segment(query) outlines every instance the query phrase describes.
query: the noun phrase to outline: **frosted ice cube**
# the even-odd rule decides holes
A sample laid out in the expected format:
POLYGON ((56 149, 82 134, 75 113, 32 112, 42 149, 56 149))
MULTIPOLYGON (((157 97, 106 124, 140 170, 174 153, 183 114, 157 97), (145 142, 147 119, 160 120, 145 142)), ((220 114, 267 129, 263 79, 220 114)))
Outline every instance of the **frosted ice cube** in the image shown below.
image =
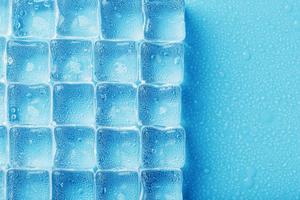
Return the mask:
MULTIPOLYGON (((3 168, 5 168, 7 164, 8 158, 8 140, 7 131, 6 127, 2 126, 0 126, 0 169, 3 168)), ((1 198, 1 194, 0 196, 1 198)))
POLYGON ((58 2, 59 16, 57 27, 57 34, 64 36, 79 36, 83 37, 92 36, 97 36, 99 28, 98 27, 99 22, 98 21, 98 0, 80 0, 76 1, 72 0, 60 0, 56 2, 58 2))
POLYGON ((133 126, 137 124, 137 90, 135 86, 130 84, 123 84, 105 83, 97 85, 97 117, 96 115, 97 124, 103 126, 133 126))
POLYGON ((1 0, 0 7, 0 35, 4 35, 8 33, 8 29, 10 14, 9 9, 10 11, 9 6, 9 0, 1 0))
POLYGON ((100 0, 101 16, 101 27, 102 37, 106 39, 125 39, 138 40, 143 38, 143 24, 142 5, 142 1, 138 0, 100 0))
POLYGON ((140 138, 139 133, 137 129, 120 129, 106 128, 98 129, 97 136, 97 159, 99 168, 104 169, 138 169, 139 165, 140 165, 139 161, 140 145, 140 138))
POLYGON ((28 124, 37 125, 49 125, 51 117, 50 113, 50 89, 48 85, 42 85, 44 84, 36 85, 28 85, 16 84, 12 84, 8 86, 8 102, 9 122, 13 124, 19 124, 30 125, 28 124))
POLYGON ((10 128, 9 138, 10 136, 10 165, 14 168, 52 168, 52 136, 51 129, 47 128, 33 128, 17 127, 10 128))
POLYGON ((12 26, 13 32, 16 37, 27 37, 48 38, 54 36, 55 30, 55 1, 53 0, 13 0, 12 17, 13 22, 12 26))
POLYGON ((49 60, 48 62, 49 54, 49 47, 48 43, 44 42, 36 41, 23 41, 9 40, 7 46, 7 80, 12 82, 33 83, 42 83, 49 82, 49 60))
POLYGON ((184 129, 180 128, 171 128, 149 127, 144 127, 142 130, 142 159, 144 168, 179 168, 183 167, 185 159, 185 134, 184 129))
POLYGON ((55 200, 94 200, 95 193, 94 192, 95 188, 94 187, 94 177, 93 172, 87 171, 54 171, 52 175, 52 199, 55 200))
POLYGON ((6 93, 6 89, 4 84, 0 83, 0 124, 4 123, 5 121, 6 116, 5 115, 5 109, 6 105, 5 100, 6 93))
POLYGON ((9 170, 7 174, 7 200, 49 200, 50 198, 50 187, 49 174, 47 171, 37 170, 20 170, 12 169, 14 170, 9 170))
POLYGON ((182 182, 183 180, 181 171, 177 170, 144 170, 146 171, 142 171, 141 177, 142 185, 142 200, 164 199, 169 200, 181 200, 183 199, 182 194, 182 182))
POLYGON ((181 88, 177 86, 158 86, 145 84, 139 87, 139 119, 143 125, 149 125, 172 126, 177 126, 180 124, 181 114, 181 88))
MULTIPOLYGON (((0 79, 1 81, 4 77, 4 54, 6 46, 6 39, 4 37, 0 37, 0 79)), ((1 17, 0 20, 1 22, 1 17)), ((0 26, 1 28, 1 24, 0 26)))
POLYGON ((4 196, 5 198, 5 172, 1 170, 0 171, 0 200, 5 200, 4 196))
POLYGON ((183 81, 184 67, 184 51, 183 44, 177 43, 152 43, 144 42, 141 47, 141 77, 146 83, 175 84, 179 84, 183 81))
POLYGON ((138 78, 137 53, 137 46, 135 42, 130 42, 122 41, 124 42, 102 41, 97 41, 95 45, 95 55, 94 53, 95 60, 95 76, 98 81, 121 82, 136 82, 138 78))
POLYGON ((92 124, 95 122, 94 109, 94 88, 92 84, 56 84, 54 86, 53 105, 54 109, 53 114, 53 120, 58 124, 92 124))
POLYGON ((144 4, 145 18, 144 36, 148 40, 172 41, 180 41, 184 40, 185 36, 185 32, 184 5, 184 0, 163 0, 165 1, 157 0, 146 0, 144 4))
POLYGON ((68 126, 70 127, 65 126, 63 127, 56 127, 54 131, 55 131, 56 146, 55 165, 56 168, 81 169, 91 169, 96 166, 95 145, 95 136, 94 129, 88 127, 68 126))
POLYGON ((114 171, 116 172, 108 171, 101 171, 96 174, 96 199, 99 200, 135 200, 139 199, 139 190, 140 186, 139 185, 138 176, 137 172, 127 172, 129 171, 120 172, 114 171))
POLYGON ((92 81, 92 70, 93 66, 92 53, 92 42, 87 40, 77 40, 60 39, 56 40, 52 40, 50 46, 51 46, 52 70, 52 76, 51 76, 54 81, 74 81, 72 82, 81 81, 92 81))

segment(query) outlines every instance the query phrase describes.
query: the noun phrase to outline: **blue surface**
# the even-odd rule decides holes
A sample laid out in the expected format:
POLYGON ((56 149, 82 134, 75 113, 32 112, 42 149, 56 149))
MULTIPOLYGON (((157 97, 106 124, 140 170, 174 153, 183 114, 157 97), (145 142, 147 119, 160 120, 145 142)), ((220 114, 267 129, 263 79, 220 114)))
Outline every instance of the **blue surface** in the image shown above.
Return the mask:
POLYGON ((300 61, 299 57, 300 47, 300 2, 296 0, 209 0, 186 0, 186 18, 187 28, 186 51, 186 70, 185 83, 183 91, 183 112, 187 136, 187 150, 188 162, 184 174, 185 180, 184 199, 257 199, 267 200, 272 199, 298 199, 300 194, 299 189, 300 181, 300 142, 299 138, 300 122, 300 92, 299 88, 300 80, 300 61))
POLYGON ((6 166, 8 159, 8 149, 7 147, 8 143, 8 139, 7 128, 3 126, 0 126, 0 168, 2 168, 6 166))

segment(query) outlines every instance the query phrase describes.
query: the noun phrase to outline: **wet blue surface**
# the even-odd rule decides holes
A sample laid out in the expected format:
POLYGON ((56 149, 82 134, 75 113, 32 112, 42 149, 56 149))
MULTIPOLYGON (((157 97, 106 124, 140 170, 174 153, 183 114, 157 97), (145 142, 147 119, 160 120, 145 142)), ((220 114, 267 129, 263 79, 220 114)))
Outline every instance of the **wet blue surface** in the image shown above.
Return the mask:
POLYGON ((300 65, 300 1, 294 0, 186 0, 186 19, 187 27, 185 84, 183 90, 183 106, 184 124, 187 134, 187 163, 184 175, 185 180, 184 199, 300 199, 300 193, 300 65))

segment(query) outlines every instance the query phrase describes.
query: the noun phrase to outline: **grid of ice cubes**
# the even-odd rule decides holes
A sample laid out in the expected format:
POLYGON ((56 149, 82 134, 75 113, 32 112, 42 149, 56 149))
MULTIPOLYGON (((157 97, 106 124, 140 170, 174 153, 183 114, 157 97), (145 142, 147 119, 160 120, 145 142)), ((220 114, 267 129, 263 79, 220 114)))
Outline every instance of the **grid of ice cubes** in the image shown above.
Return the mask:
POLYGON ((182 200, 182 168, 185 162, 185 132, 181 125, 181 85, 184 75, 184 50, 183 41, 185 37, 184 0, 0 0, 0 200, 182 200))

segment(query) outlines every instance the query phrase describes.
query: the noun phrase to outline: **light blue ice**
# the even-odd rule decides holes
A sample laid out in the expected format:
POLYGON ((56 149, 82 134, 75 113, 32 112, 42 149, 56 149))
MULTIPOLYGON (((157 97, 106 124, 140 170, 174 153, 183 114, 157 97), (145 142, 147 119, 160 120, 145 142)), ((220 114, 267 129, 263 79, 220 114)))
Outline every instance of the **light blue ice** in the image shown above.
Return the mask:
POLYGON ((1 0, 0 7, 0 35, 4 35, 8 33, 8 28, 10 20, 9 17, 9 13, 10 15, 9 10, 10 12, 9 5, 9 0, 1 0))
POLYGON ((99 171, 96 175, 96 200, 135 200, 139 199, 140 186, 138 173, 136 172, 124 171, 99 171))
POLYGON ((0 169, 3 168, 5 168, 7 166, 8 156, 8 139, 7 128, 3 126, 0 126, 0 169))
POLYGON ((50 113, 50 86, 41 84, 37 85, 10 84, 8 87, 8 112, 9 122, 13 124, 32 125, 46 125, 50 124, 51 117, 50 113))
POLYGON ((50 176, 48 171, 38 170, 18 170, 12 169, 14 170, 9 170, 7 173, 7 200, 49 200, 50 198, 50 180, 49 176, 50 176))
POLYGON ((5 100, 6 92, 6 88, 4 84, 0 82, 0 123, 4 123, 6 118, 5 115, 5 106, 6 108, 5 100))
MULTIPOLYGON (((0 37, 0 81, 3 80, 4 76, 4 71, 5 67, 4 67, 6 63, 4 62, 4 58, 6 43, 6 41, 5 37, 0 37)), ((1 18, 0 16, 0 20, 1 22, 1 18)))
POLYGON ((0 171, 0 200, 4 200, 5 194, 5 172, 1 170, 0 171))
POLYGON ((75 126, 63 126, 61 127, 56 127, 54 130, 56 145, 55 164, 54 162, 56 168, 71 169, 92 169, 96 166, 95 145, 95 134, 94 129, 89 127, 75 126))

